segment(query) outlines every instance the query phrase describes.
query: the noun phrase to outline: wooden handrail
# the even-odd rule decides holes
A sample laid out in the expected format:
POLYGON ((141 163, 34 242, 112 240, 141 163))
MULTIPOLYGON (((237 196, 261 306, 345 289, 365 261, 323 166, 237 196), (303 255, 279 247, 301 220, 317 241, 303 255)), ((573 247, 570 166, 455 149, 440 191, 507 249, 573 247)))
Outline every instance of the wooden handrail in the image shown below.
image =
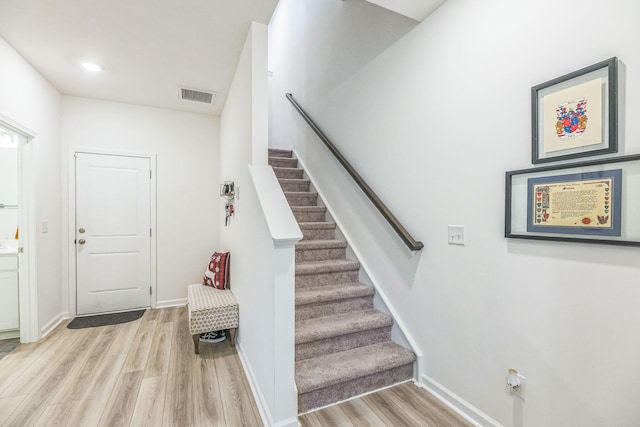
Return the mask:
POLYGON ((307 123, 323 142, 367 196, 404 242, 408 246, 410 250, 415 251, 421 250, 424 246, 422 242, 416 241, 371 188, 357 172, 335 146, 319 128, 294 99, 292 94, 288 93, 285 95, 307 123))

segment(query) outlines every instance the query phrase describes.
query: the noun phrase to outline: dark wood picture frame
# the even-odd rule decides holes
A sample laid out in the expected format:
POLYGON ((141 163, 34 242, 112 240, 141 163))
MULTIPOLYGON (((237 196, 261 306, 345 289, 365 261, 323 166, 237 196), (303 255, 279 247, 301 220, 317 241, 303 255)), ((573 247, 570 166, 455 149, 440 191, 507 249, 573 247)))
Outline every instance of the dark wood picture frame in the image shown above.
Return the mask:
POLYGON ((640 207, 640 155, 630 155, 618 157, 551 166, 546 166, 510 171, 506 171, 505 194, 505 237, 510 238, 602 244, 624 246, 640 246, 640 216, 636 213, 640 207), (611 175, 612 170, 620 171, 621 175, 616 185, 622 185, 616 191, 617 216, 615 227, 619 229, 620 236, 608 235, 604 233, 600 236, 589 233, 581 234, 578 229, 572 233, 545 232, 530 226, 531 221, 529 195, 531 182, 539 181, 542 176, 544 181, 562 180, 566 175, 581 175, 587 178, 596 175, 601 172, 611 175))
MULTIPOLYGON (((536 164, 618 152, 618 61, 617 56, 609 59, 532 87, 531 92, 532 138, 532 163, 536 164), (544 104, 545 97, 560 95, 586 83, 602 82, 601 98, 593 100, 591 104, 574 110, 570 107, 569 114, 564 113, 564 121, 569 120, 570 124, 561 128, 567 130, 566 134, 558 128, 558 137, 566 140, 580 142, 579 135, 592 125, 590 139, 599 136, 599 143, 591 142, 587 145, 577 145, 574 149, 568 143, 566 148, 555 148, 551 150, 545 150, 545 135, 549 135, 549 126, 559 126, 563 121, 558 110, 559 106, 550 102, 548 106, 544 104), (599 113, 589 121, 588 113, 592 104, 599 113), (551 117, 552 107, 556 113, 556 118, 551 117), (572 133, 576 126, 580 126, 577 132, 572 133)), ((576 105, 580 105, 578 99, 573 99, 576 105)))

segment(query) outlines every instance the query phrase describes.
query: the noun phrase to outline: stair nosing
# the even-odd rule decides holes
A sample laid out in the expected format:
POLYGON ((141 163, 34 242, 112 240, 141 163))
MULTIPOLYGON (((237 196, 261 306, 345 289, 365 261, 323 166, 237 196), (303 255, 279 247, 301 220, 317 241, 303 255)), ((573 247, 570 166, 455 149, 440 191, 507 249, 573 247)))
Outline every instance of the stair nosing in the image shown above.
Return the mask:
POLYGON ((416 360, 416 356, 410 351, 392 342, 386 342, 324 355, 296 362, 296 381, 299 395, 371 375, 377 373, 386 371, 406 365, 411 364, 416 360), (311 371, 313 379, 306 378, 303 384, 300 373, 306 370, 311 371), (381 351, 385 352, 387 363, 383 366, 379 366, 379 359, 381 351), (346 365, 353 359, 358 359, 359 363, 350 366, 346 365), (335 368, 348 368, 340 370, 335 368), (343 372, 348 372, 345 376, 343 372))
POLYGON ((298 197, 310 197, 308 198, 314 197, 318 197, 318 193, 317 192, 305 191, 299 191, 301 192, 293 191, 284 191, 285 196, 298 197))
POLYGON ((359 282, 347 282, 333 285, 326 285, 307 287, 296 290, 295 299, 295 303, 296 307, 300 306, 325 303, 371 296, 375 295, 375 290, 372 286, 368 286, 359 282), (313 297, 306 296, 310 294, 316 294, 313 297))
POLYGON ((346 313, 340 313, 300 320, 295 321, 295 345, 302 344, 330 338, 334 338, 358 332, 390 327, 393 325, 393 318, 389 315, 372 308, 364 310, 358 310, 346 313), (309 334, 303 334, 298 330, 310 324, 313 333, 309 334), (325 330, 326 326, 336 321, 340 322, 340 326, 336 328, 335 326, 325 330))
POLYGON ((310 180, 307 178, 278 178, 278 181, 282 183, 298 183, 302 182, 306 183, 309 182, 310 184, 310 180))
POLYGON ((359 261, 341 259, 339 260, 329 260, 306 262, 298 262, 295 266, 295 275, 299 276, 319 274, 339 272, 346 272, 357 271, 360 269, 360 265, 359 261))
POLYGON ((309 211, 313 212, 315 211, 320 212, 324 212, 326 211, 326 207, 322 206, 293 206, 291 207, 292 211, 300 211, 298 212, 305 211, 309 211))
MULTIPOLYGON (((321 222, 317 221, 310 221, 308 222, 299 222, 298 224, 301 229, 311 230, 318 229, 334 229, 336 228, 336 224, 332 222, 324 221, 321 222)), ((330 239, 333 240, 335 239, 330 239)))
MULTIPOLYGON (((302 240, 297 243, 295 247, 296 251, 312 250, 333 249, 342 249, 347 247, 347 242, 342 240, 331 239, 329 240, 302 240)), ((303 222, 298 224, 307 224, 303 222)))
POLYGON ((277 166, 272 166, 272 169, 277 170, 281 170, 298 171, 304 171, 304 169, 296 167, 296 168, 283 167, 277 166))

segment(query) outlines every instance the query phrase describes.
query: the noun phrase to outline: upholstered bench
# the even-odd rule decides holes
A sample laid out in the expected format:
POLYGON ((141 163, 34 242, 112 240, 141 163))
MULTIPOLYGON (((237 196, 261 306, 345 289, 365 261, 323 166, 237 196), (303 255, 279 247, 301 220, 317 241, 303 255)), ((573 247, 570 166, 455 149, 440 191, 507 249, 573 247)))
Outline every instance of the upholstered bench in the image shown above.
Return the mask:
POLYGON ((239 324, 239 307, 236 299, 231 290, 220 290, 213 287, 200 284, 188 285, 188 305, 189 325, 195 348, 195 353, 199 354, 199 337, 201 333, 228 329, 231 342, 231 346, 235 346, 236 331, 239 324))

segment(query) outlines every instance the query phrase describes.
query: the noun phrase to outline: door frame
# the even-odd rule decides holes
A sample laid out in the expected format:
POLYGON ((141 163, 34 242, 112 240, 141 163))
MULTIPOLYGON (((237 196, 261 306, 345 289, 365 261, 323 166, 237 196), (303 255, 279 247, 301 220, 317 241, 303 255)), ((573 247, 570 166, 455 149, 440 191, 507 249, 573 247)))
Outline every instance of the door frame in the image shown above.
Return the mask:
POLYGON ((37 133, 27 127, 5 115, 0 112, 0 124, 5 128, 20 135, 25 140, 18 143, 18 198, 19 202, 18 223, 20 236, 19 242, 21 253, 18 254, 19 262, 18 275, 19 301, 20 343, 34 342, 40 340, 40 333, 38 319, 37 254, 36 227, 36 181, 34 163, 34 144, 36 140, 37 133))
POLYGON ((156 154, 150 154, 133 153, 120 151, 110 151, 98 149, 76 148, 71 147, 68 153, 68 199, 69 203, 68 228, 68 239, 69 283, 68 293, 69 301, 69 317, 77 317, 77 282, 75 232, 76 226, 76 194, 75 190, 76 176, 76 170, 75 155, 79 153, 87 154, 148 158, 150 162, 151 175, 150 184, 150 224, 152 231, 150 245, 150 256, 151 270, 150 275, 152 294, 150 300, 151 308, 157 308, 157 231, 156 220, 157 206, 156 195, 157 191, 156 154))

